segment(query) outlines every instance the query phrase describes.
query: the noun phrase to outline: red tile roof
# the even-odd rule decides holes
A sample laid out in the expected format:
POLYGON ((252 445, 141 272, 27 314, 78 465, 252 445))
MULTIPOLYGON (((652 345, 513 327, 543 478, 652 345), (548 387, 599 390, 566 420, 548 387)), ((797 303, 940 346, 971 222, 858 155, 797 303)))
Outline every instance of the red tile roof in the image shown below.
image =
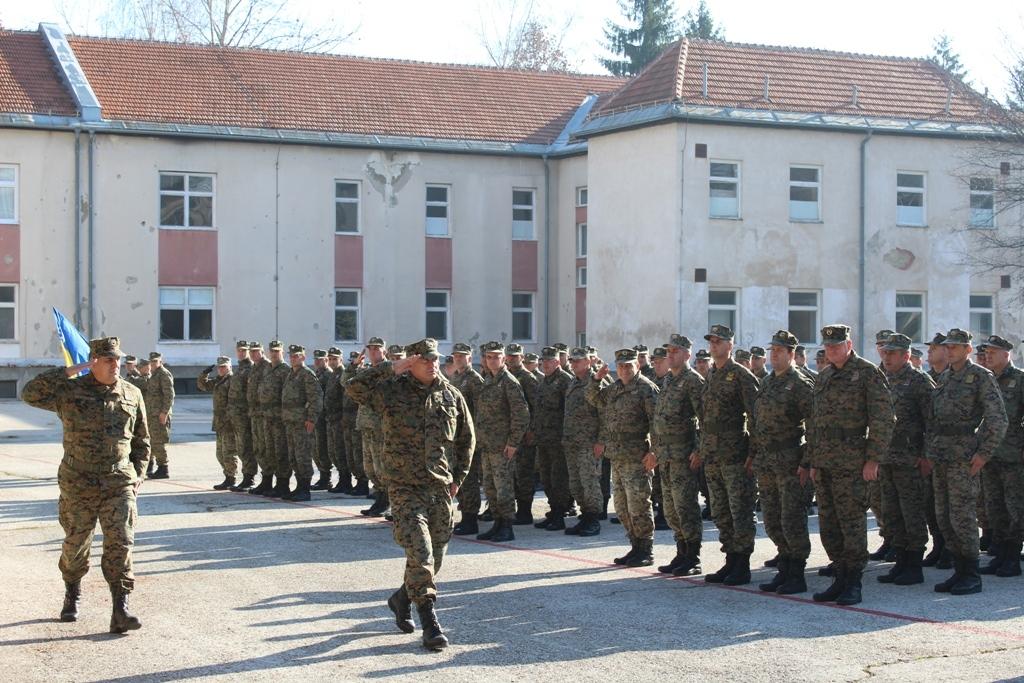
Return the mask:
POLYGON ((773 111, 838 114, 906 119, 962 122, 987 120, 985 99, 927 60, 863 55, 808 49, 738 44, 696 39, 682 39, 668 48, 636 77, 610 97, 604 99, 590 117, 643 106, 670 102, 773 111), (708 97, 703 96, 703 70, 706 63, 708 72, 708 97), (947 98, 952 87, 953 95, 946 113, 947 98), (854 85, 857 89, 857 106, 853 105, 854 85), (766 76, 768 80, 768 100, 764 96, 766 76))
POLYGON ((38 32, 9 31, 0 29, 0 111, 7 113, 75 116, 78 112, 73 100, 63 84, 41 36, 38 32))
POLYGON ((612 77, 519 71, 377 59, 139 41, 72 37, 68 39, 101 104, 105 119, 239 126, 246 127, 545 144, 552 142, 587 95, 615 90, 625 81, 612 77))

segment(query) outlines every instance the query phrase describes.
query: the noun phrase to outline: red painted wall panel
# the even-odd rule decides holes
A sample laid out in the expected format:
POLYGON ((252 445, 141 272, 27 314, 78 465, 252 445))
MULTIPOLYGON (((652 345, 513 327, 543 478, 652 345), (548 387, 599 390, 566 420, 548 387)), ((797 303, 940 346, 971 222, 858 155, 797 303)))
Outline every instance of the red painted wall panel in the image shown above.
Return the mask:
POLYGON ((339 235, 335 235, 334 249, 335 287, 342 288, 363 288, 363 244, 361 235, 339 235))
POLYGON ((575 223, 582 223, 587 222, 587 207, 575 207, 575 223))
POLYGON ((160 229, 159 234, 158 276, 160 285, 199 286, 216 286, 218 279, 218 241, 217 232, 212 230, 176 230, 160 229))
POLYGON ((538 291, 538 243, 534 241, 512 240, 512 262, 511 266, 512 282, 512 289, 518 291, 538 291))
POLYGON ((586 294, 587 290, 584 288, 576 288, 576 308, 575 312, 576 316, 576 332, 586 332, 586 294))
POLYGON ((452 240, 448 238, 425 237, 425 287, 429 289, 452 289, 452 240))
POLYGON ((0 225, 0 282, 9 283, 18 283, 20 279, 20 228, 16 225, 0 225))

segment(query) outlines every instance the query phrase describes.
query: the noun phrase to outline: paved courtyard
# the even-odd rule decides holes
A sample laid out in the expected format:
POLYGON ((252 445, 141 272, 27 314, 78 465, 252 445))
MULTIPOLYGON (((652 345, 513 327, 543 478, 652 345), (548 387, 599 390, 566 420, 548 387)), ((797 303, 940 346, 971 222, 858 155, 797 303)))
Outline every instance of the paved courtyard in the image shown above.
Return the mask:
MULTIPOLYGON (((399 633, 383 601, 400 582, 403 560, 386 523, 361 517, 357 512, 369 503, 316 491, 311 503, 291 503, 210 489, 221 477, 214 457, 208 399, 182 398, 176 404, 170 480, 146 482, 141 489, 135 556, 137 582, 131 608, 143 621, 143 629, 123 637, 107 634, 111 600, 98 567, 100 543, 94 544, 93 568, 83 582, 83 614, 76 625, 57 621, 63 586, 56 566, 62 534, 56 518, 60 428, 55 416, 11 401, 0 402, 0 646, 1 679, 12 681, 183 680, 195 679, 292 680, 411 678, 446 680, 635 680, 712 681, 997 680, 1024 677, 1024 579, 986 578, 983 594, 960 598, 935 594, 930 587, 949 573, 926 568, 926 585, 907 588, 880 585, 874 577, 888 566, 872 562, 865 577, 865 601, 854 609, 813 603, 808 596, 762 595, 755 586, 771 574, 759 569, 750 587, 707 586, 701 579, 662 578, 653 568, 623 569, 610 564, 625 544, 621 527, 604 524, 601 536, 585 539, 516 526, 516 541, 501 545, 455 537, 440 579, 439 617, 453 645, 441 654, 420 648, 418 636, 399 633)), ((715 527, 706 522, 704 558, 708 571, 720 566, 715 527)), ((670 531, 657 532, 656 561, 666 562, 674 551, 670 531)), ((761 529, 752 566, 758 567, 775 552, 761 529)), ((809 571, 810 589, 819 591, 829 581, 809 571)), ((826 562, 815 536, 811 568, 826 562)))

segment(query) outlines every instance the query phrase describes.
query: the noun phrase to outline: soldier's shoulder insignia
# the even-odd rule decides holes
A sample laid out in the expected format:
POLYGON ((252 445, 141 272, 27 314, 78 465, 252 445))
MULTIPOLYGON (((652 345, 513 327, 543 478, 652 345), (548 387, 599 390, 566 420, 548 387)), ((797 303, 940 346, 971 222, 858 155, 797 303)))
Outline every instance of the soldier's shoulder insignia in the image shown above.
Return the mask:
POLYGON ((726 377, 726 381, 734 381, 735 379, 736 373, 733 371, 728 373, 726 377))
POLYGON ((969 375, 965 378, 964 382, 967 384, 972 384, 975 380, 975 375, 969 375))
POLYGON ((859 371, 854 371, 851 376, 851 381, 855 382, 858 381, 859 377, 859 371))
POLYGON ((1016 387, 1017 383, 1016 380, 1010 380, 1007 385, 1009 388, 1013 388, 1016 387))
POLYGON ((794 385, 793 385, 792 381, 785 386, 785 390, 787 391, 791 391, 792 390, 794 385))

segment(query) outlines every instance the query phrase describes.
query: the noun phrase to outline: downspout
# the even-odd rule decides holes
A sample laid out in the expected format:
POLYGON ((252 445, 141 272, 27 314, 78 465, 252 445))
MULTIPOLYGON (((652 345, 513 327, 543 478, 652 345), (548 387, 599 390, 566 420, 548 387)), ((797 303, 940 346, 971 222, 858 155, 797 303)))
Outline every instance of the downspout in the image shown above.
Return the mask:
POLYGON ((88 157, 88 208, 89 212, 88 225, 88 281, 87 285, 88 307, 88 331, 90 338, 95 337, 94 316, 95 269, 94 265, 95 255, 95 242, 94 238, 95 220, 94 193, 94 163, 95 131, 89 130, 88 157))
POLYGON ((544 289, 545 298, 544 309, 543 337, 545 346, 550 343, 549 333, 550 317, 550 274, 549 270, 551 243, 550 236, 551 227, 550 222, 550 162, 546 152, 543 156, 544 172, 544 194, 545 198, 544 221, 544 289))
POLYGON ((81 191, 81 157, 80 130, 76 128, 74 132, 74 161, 75 165, 74 174, 75 199, 74 206, 75 269, 75 297, 74 320, 76 326, 82 327, 82 298, 81 275, 82 254, 81 233, 82 222, 81 217, 82 202, 81 191))
POLYGON ((859 221, 859 291, 858 314, 857 348, 860 355, 864 355, 864 348, 866 304, 866 186, 867 179, 866 164, 866 148, 871 139, 873 131, 869 128, 866 137, 860 142, 860 201, 859 208, 860 212, 859 221))
POLYGON ((274 320, 274 338, 279 339, 280 283, 280 267, 279 263, 280 257, 280 221, 279 217, 280 195, 279 177, 280 165, 280 154, 281 148, 279 144, 277 147, 275 165, 275 203, 274 212, 275 234, 275 262, 274 279, 275 297, 274 320))

